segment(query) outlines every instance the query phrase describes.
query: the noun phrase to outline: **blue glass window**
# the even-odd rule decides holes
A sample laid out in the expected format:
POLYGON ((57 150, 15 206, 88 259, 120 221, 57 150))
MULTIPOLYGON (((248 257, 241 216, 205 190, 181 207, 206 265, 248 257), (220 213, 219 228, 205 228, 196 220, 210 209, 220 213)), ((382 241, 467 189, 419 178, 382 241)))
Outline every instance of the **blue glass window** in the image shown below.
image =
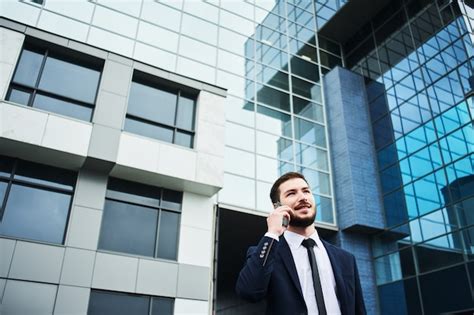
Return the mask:
POLYGON ((91 121, 96 99, 103 61, 91 56, 87 56, 76 52, 55 49, 52 45, 45 43, 32 45, 27 42, 22 52, 7 94, 7 99, 13 102, 37 108, 82 120, 91 121))
POLYGON ((16 166, 10 169, 11 175, 0 171, 0 177, 11 177, 10 182, 0 181, 0 235, 23 239, 28 239, 57 244, 63 243, 76 179, 76 175, 72 172, 34 163, 10 159, 0 156, 0 164, 4 165, 12 163, 16 166))
POLYGON ((94 315, 112 314, 123 315, 133 314, 140 315, 169 315, 173 314, 174 306, 174 300, 175 299, 155 296, 148 296, 135 294, 96 290, 91 290, 88 310, 87 314, 94 315))
POLYGON ((124 130, 152 138, 192 148, 193 146, 195 130, 194 131, 196 106, 196 91, 185 91, 181 88, 171 86, 169 83, 139 72, 135 72, 131 87, 129 101, 125 123, 124 130))
POLYGON ((99 242, 100 249, 153 257, 176 260, 182 200, 182 193, 127 181, 111 178, 109 182, 106 197, 99 242))

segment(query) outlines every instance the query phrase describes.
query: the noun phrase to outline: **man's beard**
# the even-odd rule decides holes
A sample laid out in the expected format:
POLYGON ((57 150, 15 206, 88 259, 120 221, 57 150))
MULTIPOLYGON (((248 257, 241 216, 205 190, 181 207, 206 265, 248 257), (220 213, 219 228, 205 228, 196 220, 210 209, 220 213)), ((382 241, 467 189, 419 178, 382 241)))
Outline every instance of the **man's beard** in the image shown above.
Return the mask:
POLYGON ((307 227, 314 223, 316 214, 316 210, 312 213, 314 214, 309 217, 304 217, 304 218, 297 216, 296 212, 298 211, 294 209, 295 213, 296 214, 290 215, 290 220, 289 225, 296 227, 307 227))

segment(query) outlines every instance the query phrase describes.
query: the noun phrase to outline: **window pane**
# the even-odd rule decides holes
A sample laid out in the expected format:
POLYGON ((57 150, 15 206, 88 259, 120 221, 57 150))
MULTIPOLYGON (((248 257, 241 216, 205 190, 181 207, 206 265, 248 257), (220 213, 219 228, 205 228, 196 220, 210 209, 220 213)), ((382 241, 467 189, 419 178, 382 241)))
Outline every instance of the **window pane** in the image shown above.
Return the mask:
POLYGON ((128 109, 127 113, 139 117, 149 120, 173 126, 175 122, 175 115, 177 99, 177 95, 171 91, 156 88, 135 82, 132 82, 129 101, 128 109))
POLYGON ((151 207, 159 207, 160 197, 161 193, 161 189, 152 186, 119 179, 115 178, 110 178, 107 188, 106 197, 132 203, 134 203, 151 207))
POLYGON ((165 211, 161 211, 159 234, 158 247, 158 253, 157 257, 167 259, 176 260, 177 256, 177 247, 179 227, 179 220, 180 216, 179 214, 165 211))
POLYGON ((319 81, 319 73, 318 66, 315 64, 306 61, 300 58, 294 57, 291 60, 291 70, 293 74, 300 76, 306 79, 311 80, 316 82, 319 81))
POLYGON ((9 158, 5 156, 0 156, 0 176, 3 176, 10 177, 10 173, 12 172, 13 163, 13 159, 9 158))
POLYGON ((173 314, 174 304, 174 300, 170 298, 154 297, 152 299, 152 310, 151 314, 154 315, 171 315, 173 314))
POLYGON ((134 295, 123 293, 116 293, 91 290, 88 313, 90 315, 118 315, 141 314, 148 314, 149 308, 149 297, 146 296, 134 295))
POLYGON ((257 83, 257 101, 264 104, 280 109, 290 112, 289 101, 289 95, 286 93, 257 83))
POLYGON ((321 92, 321 88, 320 85, 309 82, 292 76, 291 78, 292 80, 293 86, 293 92, 301 96, 314 100, 318 102, 322 102, 321 92))
POLYGON ((181 207, 183 195, 182 192, 164 189, 163 192, 163 198, 161 206, 162 207, 169 209, 177 210, 181 210, 181 207))
POLYGON ((62 244, 71 201, 71 195, 60 193, 14 184, 9 194, 3 220, 0 226, 0 234, 16 237, 31 239, 48 242, 62 244))
POLYGON ((0 181, 0 218, 2 217, 1 208, 3 204, 5 194, 8 184, 8 183, 0 181))
POLYGON ((323 123, 324 121, 323 111, 323 107, 320 105, 304 99, 294 96, 293 97, 293 109, 295 114, 323 123))
POLYGON ((44 56, 41 54, 27 50, 23 50, 12 82, 28 85, 27 86, 35 87, 37 80, 42 61, 44 56))
POLYGON ((175 138, 174 143, 179 145, 191 148, 193 148, 193 135, 186 133, 177 131, 175 135, 175 138))
POLYGON ((19 104, 28 105, 28 102, 30 97, 30 93, 26 92, 22 90, 16 89, 12 89, 10 92, 10 94, 8 100, 19 104))
POLYGON ((326 147, 326 140, 325 135, 324 126, 305 120, 299 118, 295 118, 295 127, 296 139, 302 142, 304 142, 322 147, 326 147))
POLYGON ((172 143, 173 139, 173 129, 168 128, 154 125, 147 123, 135 120, 131 118, 126 118, 124 130, 133 133, 142 135, 148 137, 153 138, 171 143, 172 143))
POLYGON ((28 181, 28 182, 66 190, 72 191, 75 185, 76 180, 77 176, 74 172, 66 170, 24 161, 19 160, 17 168, 13 179, 28 181))
POLYGON ((297 163, 307 167, 316 168, 328 171, 328 162, 327 155, 326 151, 319 149, 315 147, 299 143, 297 143, 296 150, 296 159, 297 163))
POLYGON ((41 77, 39 87, 53 93, 93 104, 94 104, 99 81, 100 72, 96 70, 91 69, 54 58, 48 57, 45 64, 41 77))
POLYGON ((106 200, 105 203, 99 244, 99 248, 109 250, 129 253, 146 256, 154 256, 155 244, 155 238, 156 232, 158 211, 153 209, 129 204, 110 200, 106 200))
POLYGON ((92 113, 93 109, 89 107, 61 100, 43 95, 37 94, 34 99, 33 103, 33 107, 75 118, 86 121, 91 121, 92 117, 92 113))
POLYGON ((291 126, 291 119, 290 115, 274 110, 261 106, 257 106, 257 129, 263 130, 277 135, 283 135, 281 136, 291 137, 292 133, 291 126))
POLYGON ((179 97, 179 102, 176 123, 176 127, 190 130, 194 130, 194 114, 195 102, 193 98, 182 95, 179 97))

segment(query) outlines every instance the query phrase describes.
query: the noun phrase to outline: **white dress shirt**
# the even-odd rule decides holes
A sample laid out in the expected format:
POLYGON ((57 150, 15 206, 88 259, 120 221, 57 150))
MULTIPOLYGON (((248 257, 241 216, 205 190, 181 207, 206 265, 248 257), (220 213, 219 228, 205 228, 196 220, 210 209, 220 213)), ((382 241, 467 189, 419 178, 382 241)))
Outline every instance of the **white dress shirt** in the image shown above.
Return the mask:
MULTIPOLYGON (((295 264, 302 291, 308 310, 308 314, 318 314, 317 304, 313 284, 313 278, 308 255, 307 249, 301 244, 305 237, 290 231, 285 231, 284 236, 290 248, 295 264)), ((341 313, 338 300, 336 294, 336 284, 331 264, 327 252, 318 235, 317 231, 309 237, 316 241, 316 246, 313 248, 317 262, 318 268, 327 314, 334 315, 340 315, 341 313)))

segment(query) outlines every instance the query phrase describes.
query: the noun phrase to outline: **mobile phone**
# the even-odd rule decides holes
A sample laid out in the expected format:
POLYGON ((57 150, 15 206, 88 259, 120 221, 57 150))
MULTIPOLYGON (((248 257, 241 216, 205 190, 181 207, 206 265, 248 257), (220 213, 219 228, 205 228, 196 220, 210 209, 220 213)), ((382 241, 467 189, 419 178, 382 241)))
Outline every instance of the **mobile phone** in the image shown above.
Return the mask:
MULTIPOLYGON (((282 226, 286 228, 287 226, 288 228, 289 222, 289 218, 285 216, 284 216, 282 220, 282 226)), ((278 201, 273 204, 275 209, 281 206, 282 206, 281 202, 279 201, 278 201)))

